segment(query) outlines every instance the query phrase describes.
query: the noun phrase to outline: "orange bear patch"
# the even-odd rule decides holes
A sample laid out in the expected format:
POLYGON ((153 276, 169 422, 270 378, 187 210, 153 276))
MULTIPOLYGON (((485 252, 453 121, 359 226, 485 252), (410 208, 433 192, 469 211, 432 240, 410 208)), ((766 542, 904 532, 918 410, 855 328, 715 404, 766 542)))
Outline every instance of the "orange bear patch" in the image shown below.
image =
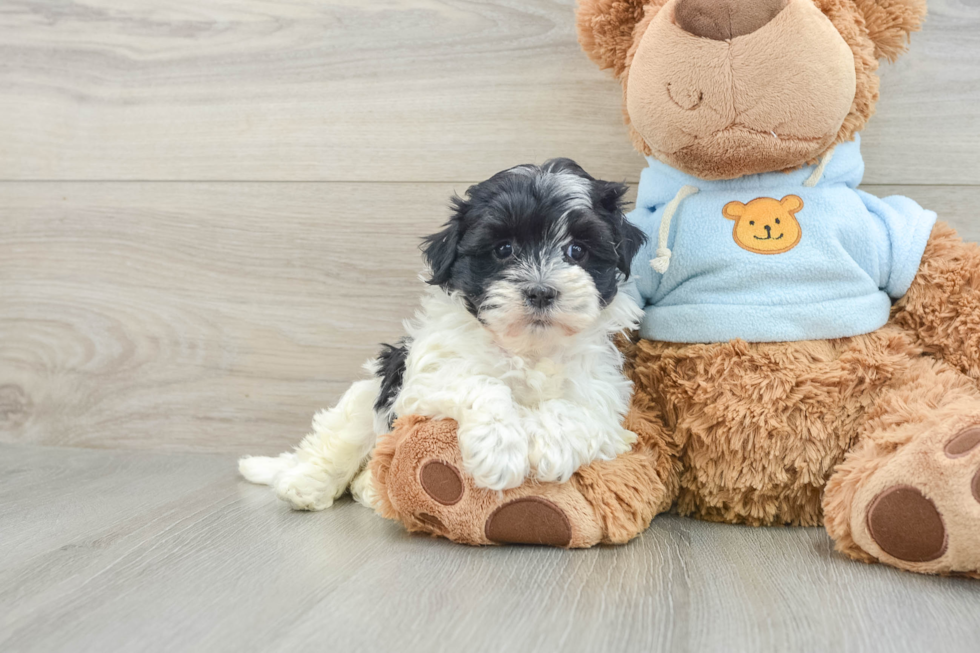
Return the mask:
POLYGON ((752 200, 747 205, 737 201, 730 202, 723 209, 724 218, 735 221, 733 236, 736 243, 745 250, 755 253, 768 255, 788 252, 800 242, 802 235, 802 229, 795 216, 804 206, 803 200, 795 195, 789 195, 778 201, 774 199, 765 197, 752 200))

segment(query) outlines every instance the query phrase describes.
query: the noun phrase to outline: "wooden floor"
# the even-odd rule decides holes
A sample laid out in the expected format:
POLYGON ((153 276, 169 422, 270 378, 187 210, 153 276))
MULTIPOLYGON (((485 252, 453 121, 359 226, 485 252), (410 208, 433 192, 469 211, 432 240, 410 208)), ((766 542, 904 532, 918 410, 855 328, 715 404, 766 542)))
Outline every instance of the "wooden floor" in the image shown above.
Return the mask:
POLYGON ((0 651, 77 652, 123 651, 237 652, 244 651, 580 651, 593 653, 631 651, 800 651, 977 652, 980 582, 924 577, 840 559, 822 529, 760 529, 703 523, 671 516, 659 517, 649 531, 629 546, 571 552, 528 547, 474 549, 407 533, 347 499, 326 513, 292 513, 265 489, 239 482, 230 455, 114 452, 0 444, 0 531, 3 535, 0 581, 0 651))
MULTIPOLYGON (((0 651, 123 651, 380 650, 842 650, 978 650, 980 583, 919 577, 842 560, 821 530, 753 530, 664 517, 630 547, 571 553, 527 548, 473 550, 412 536, 348 503, 318 515, 294 514, 235 476, 233 458, 242 453, 276 453, 305 434, 313 411, 333 402, 381 341, 397 338, 419 295, 417 240, 446 219, 448 196, 504 167, 561 155, 574 157, 597 176, 636 182, 644 161, 627 144, 617 85, 588 61, 575 42, 572 0, 128 0, 5 0, 0 5, 0 651)), ((975 0, 929 0, 932 16, 907 57, 882 71, 882 101, 865 135, 866 189, 878 195, 905 194, 936 210, 972 241, 980 237, 980 6, 975 0)))

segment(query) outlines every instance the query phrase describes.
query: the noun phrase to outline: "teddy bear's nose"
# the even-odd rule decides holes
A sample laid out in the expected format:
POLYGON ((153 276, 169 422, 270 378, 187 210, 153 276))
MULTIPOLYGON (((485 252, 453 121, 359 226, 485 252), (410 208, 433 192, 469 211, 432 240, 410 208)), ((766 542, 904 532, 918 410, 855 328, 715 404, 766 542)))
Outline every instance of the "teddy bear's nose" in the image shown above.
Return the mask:
POLYGON ((788 5, 789 0, 677 0, 674 15, 675 23, 690 34, 714 40, 725 41, 741 36, 753 33, 773 20, 777 14, 788 5))

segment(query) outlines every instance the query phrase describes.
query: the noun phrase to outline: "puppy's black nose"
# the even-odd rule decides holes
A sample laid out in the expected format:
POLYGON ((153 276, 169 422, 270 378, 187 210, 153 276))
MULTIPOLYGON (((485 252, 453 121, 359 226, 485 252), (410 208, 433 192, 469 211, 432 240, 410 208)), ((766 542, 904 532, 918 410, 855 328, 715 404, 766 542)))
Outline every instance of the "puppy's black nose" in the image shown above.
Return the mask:
POLYGON ((527 304, 535 308, 542 309, 546 308, 552 305, 558 296, 558 292, 553 288, 545 286, 535 286, 524 291, 527 304))

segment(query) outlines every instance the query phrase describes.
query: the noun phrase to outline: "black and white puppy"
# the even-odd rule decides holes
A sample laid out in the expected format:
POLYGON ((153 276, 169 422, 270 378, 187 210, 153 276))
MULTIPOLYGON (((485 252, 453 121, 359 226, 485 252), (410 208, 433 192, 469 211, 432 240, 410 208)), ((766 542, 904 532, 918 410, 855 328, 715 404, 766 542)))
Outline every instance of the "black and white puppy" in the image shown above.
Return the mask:
POLYGON ((366 365, 374 378, 353 384, 336 407, 316 414, 312 431, 295 450, 276 457, 245 457, 238 467, 247 480, 273 486, 280 497, 300 509, 323 510, 349 487, 357 500, 371 506, 373 490, 365 465, 378 435, 389 432, 395 416, 412 414, 457 421, 459 444, 466 472, 482 487, 501 490, 518 486, 530 475, 541 481, 565 481, 580 467, 598 459, 610 459, 628 450, 637 437, 621 426, 631 396, 631 384, 622 371, 623 358, 613 342, 616 334, 636 327, 642 312, 632 299, 619 291, 645 235, 626 220, 622 208, 626 185, 596 180, 569 159, 553 159, 542 166, 520 165, 468 189, 465 199, 454 198, 452 218, 440 232, 425 239, 422 252, 432 275, 420 309, 398 346, 385 346, 379 357, 366 365))

